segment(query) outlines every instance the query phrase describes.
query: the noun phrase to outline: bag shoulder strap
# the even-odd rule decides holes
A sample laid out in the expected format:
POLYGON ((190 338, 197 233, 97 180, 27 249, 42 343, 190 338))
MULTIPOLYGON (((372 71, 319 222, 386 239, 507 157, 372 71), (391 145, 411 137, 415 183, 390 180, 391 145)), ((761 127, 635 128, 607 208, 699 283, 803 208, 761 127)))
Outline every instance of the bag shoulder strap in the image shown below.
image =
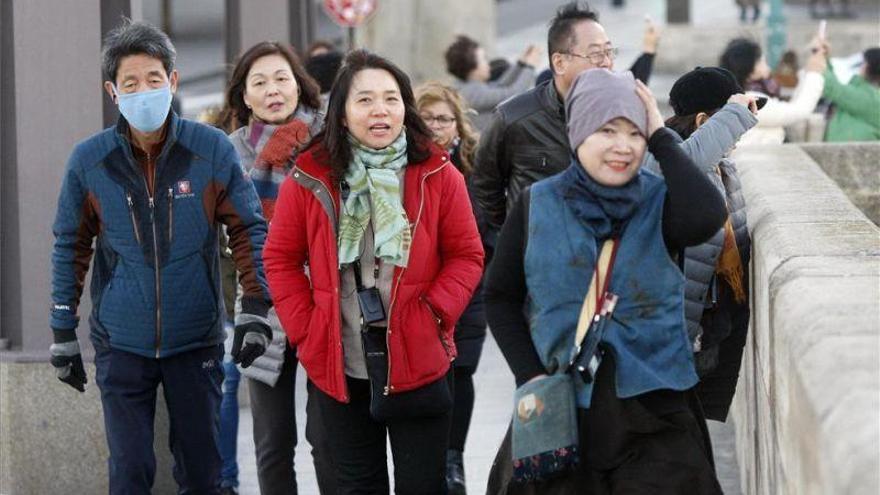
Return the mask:
POLYGON ((597 297, 597 292, 607 286, 607 277, 610 271, 610 266, 613 260, 617 239, 612 238, 604 241, 602 248, 597 261, 598 270, 594 270, 589 289, 582 306, 576 330, 575 341, 575 348, 579 347, 583 341, 586 335, 591 322, 597 310, 596 303, 597 297), (597 272, 603 284, 603 288, 599 287, 600 280, 597 280, 597 272))

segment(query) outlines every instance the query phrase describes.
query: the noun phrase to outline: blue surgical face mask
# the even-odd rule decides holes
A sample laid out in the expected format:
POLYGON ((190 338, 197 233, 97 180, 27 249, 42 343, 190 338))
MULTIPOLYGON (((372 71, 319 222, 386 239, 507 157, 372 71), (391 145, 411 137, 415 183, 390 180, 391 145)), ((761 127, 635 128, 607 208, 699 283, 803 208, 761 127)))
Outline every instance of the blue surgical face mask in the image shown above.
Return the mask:
POLYGON ((172 99, 170 85, 153 90, 126 94, 120 94, 114 85, 114 91, 117 97, 119 111, 130 125, 141 132, 153 132, 160 128, 164 123, 169 112, 172 99))

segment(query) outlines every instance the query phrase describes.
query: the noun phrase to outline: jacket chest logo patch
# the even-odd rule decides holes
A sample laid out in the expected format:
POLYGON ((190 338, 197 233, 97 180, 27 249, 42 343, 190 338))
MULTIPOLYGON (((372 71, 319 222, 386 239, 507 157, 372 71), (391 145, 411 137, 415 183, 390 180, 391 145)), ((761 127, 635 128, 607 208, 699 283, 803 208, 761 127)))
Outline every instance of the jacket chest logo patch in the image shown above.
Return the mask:
POLYGON ((189 180, 181 180, 176 183, 174 199, 187 198, 194 197, 194 193, 192 191, 191 184, 189 180))

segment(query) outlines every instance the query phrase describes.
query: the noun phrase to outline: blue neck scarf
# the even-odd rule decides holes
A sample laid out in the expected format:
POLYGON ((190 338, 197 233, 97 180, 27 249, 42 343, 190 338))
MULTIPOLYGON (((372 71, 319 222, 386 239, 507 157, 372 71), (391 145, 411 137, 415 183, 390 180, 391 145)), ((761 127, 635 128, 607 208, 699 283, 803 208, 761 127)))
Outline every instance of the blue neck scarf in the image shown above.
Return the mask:
POLYGON ((564 192, 564 198, 566 202, 581 222, 593 230, 597 239, 605 239, 614 234, 618 234, 626 222, 635 212, 643 196, 641 176, 642 170, 627 183, 621 186, 613 187, 601 185, 589 176, 577 159, 573 158, 572 163, 565 172, 568 186, 564 192))

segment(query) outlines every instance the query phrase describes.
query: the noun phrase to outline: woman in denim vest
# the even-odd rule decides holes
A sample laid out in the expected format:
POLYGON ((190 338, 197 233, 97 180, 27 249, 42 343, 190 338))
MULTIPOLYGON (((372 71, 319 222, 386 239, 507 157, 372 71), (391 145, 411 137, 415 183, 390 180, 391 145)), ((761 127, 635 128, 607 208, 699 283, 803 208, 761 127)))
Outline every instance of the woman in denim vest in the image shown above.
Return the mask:
POLYGON ((508 485, 510 454, 503 446, 490 479, 489 493, 721 493, 714 470, 704 419, 692 390, 698 381, 684 320, 683 303, 684 280, 678 261, 683 248, 706 241, 722 226, 726 217, 725 203, 714 186, 684 153, 671 131, 665 129, 653 95, 630 74, 597 69, 579 74, 566 101, 567 130, 572 152, 571 166, 560 174, 536 183, 520 197, 502 229, 493 260, 487 272, 485 295, 488 321, 519 386, 538 381, 567 366, 573 354, 576 327, 602 245, 609 239, 619 240, 606 291, 619 297, 613 314, 606 321, 596 356, 600 365, 591 381, 574 372, 580 461, 567 475, 525 485, 508 485), (640 167, 646 150, 656 157, 666 180, 640 167))

